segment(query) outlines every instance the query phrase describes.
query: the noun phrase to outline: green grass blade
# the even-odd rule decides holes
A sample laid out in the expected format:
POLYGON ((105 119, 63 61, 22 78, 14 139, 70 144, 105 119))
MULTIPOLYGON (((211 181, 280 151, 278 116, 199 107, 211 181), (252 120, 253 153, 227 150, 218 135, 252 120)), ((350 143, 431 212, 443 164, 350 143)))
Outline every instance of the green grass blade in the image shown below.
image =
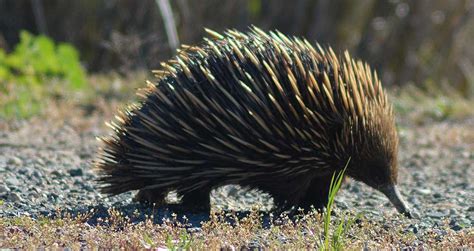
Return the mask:
MULTIPOLYGON (((344 175, 345 172, 351 159, 350 157, 345 165, 344 169, 338 172, 334 172, 331 179, 328 196, 328 202, 326 207, 326 211, 324 215, 324 243, 321 250, 330 250, 330 235, 329 231, 331 220, 332 205, 333 205, 336 195, 341 186, 344 175)), ((340 223, 338 227, 332 237, 339 240, 342 234, 344 226, 343 227, 340 223)))

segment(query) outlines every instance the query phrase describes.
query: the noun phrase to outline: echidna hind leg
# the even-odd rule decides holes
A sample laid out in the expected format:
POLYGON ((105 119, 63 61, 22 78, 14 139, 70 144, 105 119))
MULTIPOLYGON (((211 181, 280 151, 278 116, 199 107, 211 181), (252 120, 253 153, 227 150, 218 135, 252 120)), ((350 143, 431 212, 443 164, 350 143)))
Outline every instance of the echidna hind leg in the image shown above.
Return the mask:
POLYGON ((136 194, 133 200, 141 203, 145 203, 161 205, 165 203, 165 199, 167 192, 161 189, 142 189, 136 194))
POLYGON ((310 210, 312 205, 316 209, 320 209, 324 208, 327 204, 328 200, 329 189, 332 176, 325 176, 319 177, 313 179, 310 184, 305 195, 301 199, 298 206, 306 210, 310 210))
POLYGON ((181 205, 184 209, 195 212, 210 212, 210 195, 211 189, 200 189, 200 190, 184 193, 177 192, 181 195, 182 193, 181 204, 181 205))

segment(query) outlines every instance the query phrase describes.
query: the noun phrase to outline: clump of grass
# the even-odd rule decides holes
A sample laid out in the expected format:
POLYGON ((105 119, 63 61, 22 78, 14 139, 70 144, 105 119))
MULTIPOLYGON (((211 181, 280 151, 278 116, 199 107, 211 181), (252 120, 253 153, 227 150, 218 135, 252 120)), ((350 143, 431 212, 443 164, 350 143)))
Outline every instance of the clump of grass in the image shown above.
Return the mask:
POLYGON ((189 250, 193 242, 193 239, 191 235, 184 229, 183 228, 180 232, 178 240, 174 240, 171 235, 167 235, 166 240, 166 246, 168 249, 173 251, 178 250, 189 250))
POLYGON ((338 219, 335 223, 332 219, 331 215, 336 195, 340 188, 344 177, 344 174, 351 159, 349 158, 343 170, 334 173, 331 180, 330 185, 328 197, 328 201, 325 212, 323 217, 324 225, 324 241, 319 249, 324 250, 339 250, 343 249, 345 240, 346 234, 356 220, 360 216, 346 218, 344 214, 341 219, 338 219), (334 229, 330 229, 331 223, 334 225, 334 229))
POLYGON ((11 53, 7 54, 0 47, 0 106, 4 109, 0 109, 0 117, 27 117, 37 114, 41 109, 44 104, 43 100, 58 94, 71 93, 78 91, 85 91, 87 88, 85 76, 85 72, 80 63, 77 50, 71 45, 66 43, 54 43, 52 39, 43 35, 35 36, 26 31, 20 32, 20 41, 11 53))

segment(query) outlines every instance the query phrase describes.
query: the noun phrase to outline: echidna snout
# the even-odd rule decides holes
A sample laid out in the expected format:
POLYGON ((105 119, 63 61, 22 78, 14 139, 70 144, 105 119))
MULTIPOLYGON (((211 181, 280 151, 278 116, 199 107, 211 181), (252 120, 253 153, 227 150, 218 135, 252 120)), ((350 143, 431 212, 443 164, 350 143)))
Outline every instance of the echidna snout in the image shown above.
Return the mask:
POLYGON ((102 139, 104 146, 96 163, 103 192, 111 195, 139 189, 136 200, 162 203, 169 191, 176 191, 182 198, 182 204, 191 207, 209 209, 209 194, 212 189, 226 184, 238 184, 245 187, 256 188, 271 194, 277 206, 322 207, 327 204, 329 187, 333 173, 342 169, 350 157, 351 161, 346 174, 384 192, 401 213, 410 212, 396 189, 398 139, 393 111, 376 72, 365 63, 351 58, 348 52, 337 56, 330 47, 314 46, 304 39, 286 36, 278 32, 264 32, 254 26, 248 33, 229 30, 223 35, 210 31, 211 39, 207 39, 199 46, 183 46, 174 59, 162 64, 163 69, 154 71, 159 79, 140 92, 140 102, 119 113, 110 125, 115 133, 102 139))
POLYGON ((387 185, 379 188, 379 192, 380 190, 390 201, 395 207, 399 213, 403 214, 408 217, 412 219, 412 214, 410 209, 409 209, 408 205, 403 198, 400 193, 396 184, 389 184, 387 185))

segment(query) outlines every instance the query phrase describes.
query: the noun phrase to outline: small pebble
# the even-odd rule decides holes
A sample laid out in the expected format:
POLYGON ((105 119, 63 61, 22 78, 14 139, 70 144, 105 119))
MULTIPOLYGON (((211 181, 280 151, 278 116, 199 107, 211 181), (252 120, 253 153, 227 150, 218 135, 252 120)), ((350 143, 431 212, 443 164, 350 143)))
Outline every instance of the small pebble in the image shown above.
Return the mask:
POLYGON ((414 206, 416 206, 420 204, 420 201, 416 198, 418 197, 413 196, 409 196, 411 197, 408 197, 408 202, 414 206))
POLYGON ((439 219, 447 216, 448 215, 442 212, 436 211, 433 212, 429 212, 427 215, 428 217, 435 218, 439 219))
POLYGON ((83 175, 83 173, 82 169, 78 168, 76 169, 71 169, 70 168, 69 173, 72 177, 81 176, 83 175))
POLYGON ((413 224, 408 227, 409 228, 411 232, 416 233, 414 234, 418 233, 418 226, 415 224, 414 226, 413 224))
POLYGON ((7 162, 7 164, 12 165, 18 166, 22 166, 23 165, 23 161, 19 158, 15 156, 11 156, 7 162))
POLYGON ((12 187, 16 187, 20 185, 20 181, 15 177, 10 177, 6 179, 5 182, 5 183, 10 185, 10 189, 12 187))
POLYGON ((228 195, 231 196, 237 196, 239 192, 239 188, 238 190, 237 187, 233 186, 232 187, 228 187, 228 195))
POLYGON ((431 193, 431 190, 429 189, 418 189, 418 192, 424 195, 427 195, 431 193))
POLYGON ((12 201, 13 202, 22 202, 23 200, 21 196, 17 193, 10 193, 8 196, 8 200, 12 201))
POLYGON ((58 176, 59 177, 63 175, 61 171, 55 170, 54 169, 51 173, 51 175, 58 176))
POLYGON ((435 229, 434 231, 438 236, 442 236, 441 237, 446 235, 447 233, 447 231, 442 229, 435 229))
POLYGON ((0 186, 0 197, 4 197, 5 196, 10 192, 10 188, 5 184, 1 185, 0 186))
POLYGON ((23 174, 23 175, 27 176, 29 169, 25 168, 22 168, 17 171, 19 174, 23 174))
POLYGON ((34 170, 32 174, 34 178, 35 177, 39 179, 41 179, 43 176, 41 172, 37 170, 34 170))
POLYGON ((456 224, 456 225, 451 226, 451 229, 455 231, 459 231, 463 229, 462 227, 456 224))
POLYGON ((85 190, 90 192, 95 191, 94 188, 93 186, 92 188, 92 186, 88 184, 84 184, 83 187, 85 190))
POLYGON ((371 200, 367 200, 365 203, 366 206, 373 206, 376 204, 371 200))
POLYGON ((337 201, 337 206, 342 209, 348 209, 349 207, 347 203, 342 201, 338 202, 337 201))
POLYGON ((442 197, 443 196, 439 193, 434 193, 433 196, 434 198, 438 199, 442 197))
POLYGON ((351 188, 351 192, 355 193, 359 193, 360 189, 358 186, 352 186, 351 188))
POLYGON ((420 219, 421 217, 421 216, 417 210, 412 210, 411 213, 412 218, 415 219, 420 219))
POLYGON ((36 158, 36 164, 40 166, 45 166, 45 162, 44 161, 42 158, 38 158, 37 160, 36 158))

